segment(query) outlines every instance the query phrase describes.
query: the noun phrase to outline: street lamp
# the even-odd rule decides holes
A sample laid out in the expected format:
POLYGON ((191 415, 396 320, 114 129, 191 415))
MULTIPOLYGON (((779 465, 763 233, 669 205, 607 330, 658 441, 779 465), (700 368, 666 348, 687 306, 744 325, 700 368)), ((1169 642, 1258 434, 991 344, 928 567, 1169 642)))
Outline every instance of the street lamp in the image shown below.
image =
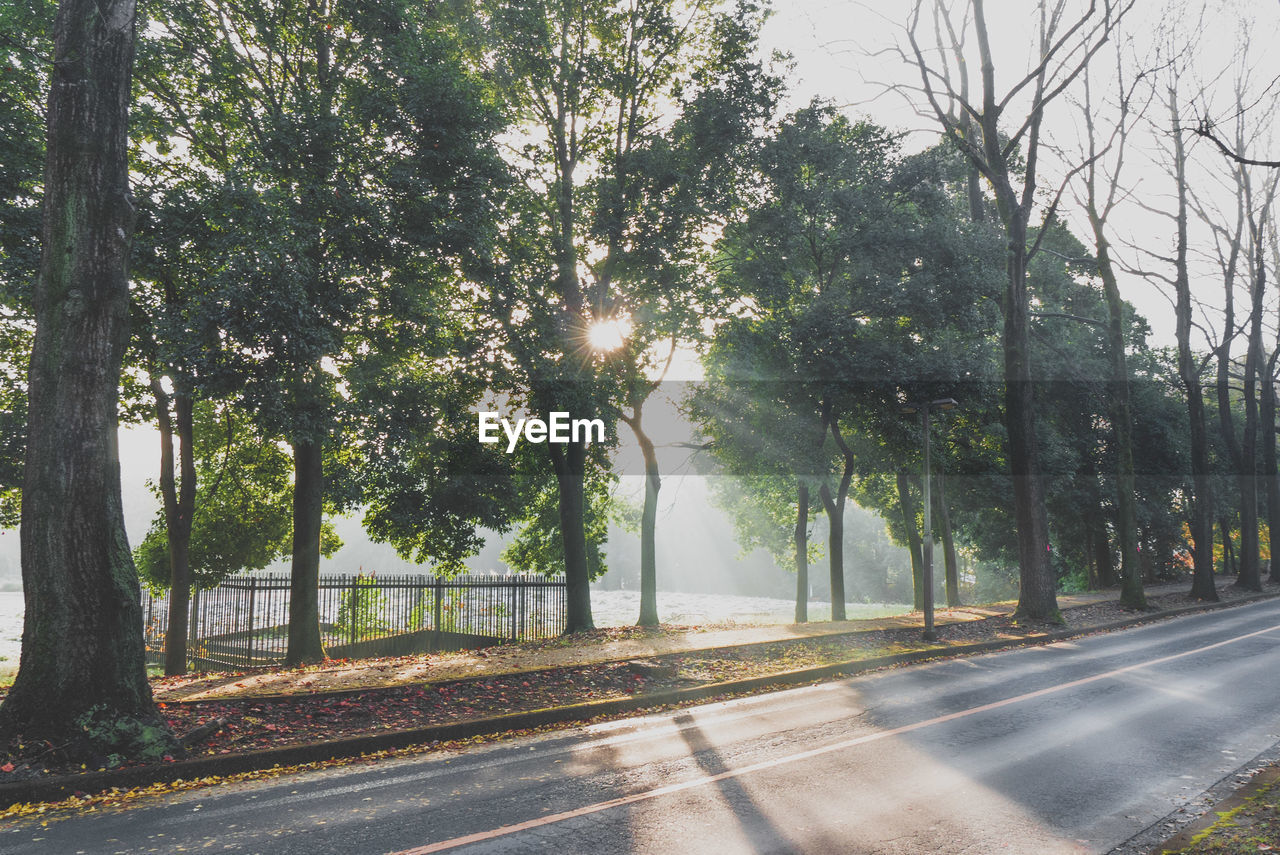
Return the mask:
POLYGON ((950 397, 925 402, 904 404, 900 409, 903 414, 921 413, 923 444, 923 498, 924 508, 922 556, 923 560, 922 584, 924 597, 924 627, 923 638, 927 641, 937 641, 937 636, 934 626, 934 585, 932 561, 933 541, 931 511, 930 410, 949 410, 957 407, 957 402, 950 397))

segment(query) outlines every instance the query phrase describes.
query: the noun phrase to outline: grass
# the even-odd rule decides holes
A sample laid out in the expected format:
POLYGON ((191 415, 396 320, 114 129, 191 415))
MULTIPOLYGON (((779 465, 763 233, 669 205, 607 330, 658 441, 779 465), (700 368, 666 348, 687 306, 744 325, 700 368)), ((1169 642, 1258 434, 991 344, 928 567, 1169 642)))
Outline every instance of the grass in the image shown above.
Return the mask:
POLYGON ((1241 805, 1219 814, 1219 818, 1213 825, 1196 835, 1186 848, 1166 851, 1170 855, 1206 855, 1240 855, 1271 851, 1280 852, 1280 780, 1261 787, 1241 805))

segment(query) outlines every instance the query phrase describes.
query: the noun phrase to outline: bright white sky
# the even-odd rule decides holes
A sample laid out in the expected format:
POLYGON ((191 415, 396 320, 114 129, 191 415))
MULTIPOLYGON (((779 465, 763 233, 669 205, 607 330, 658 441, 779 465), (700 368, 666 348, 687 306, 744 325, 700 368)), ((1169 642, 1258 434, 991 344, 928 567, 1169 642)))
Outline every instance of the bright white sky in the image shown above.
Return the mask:
MULTIPOLYGON (((919 72, 903 63, 894 46, 906 48, 905 27, 913 3, 903 0, 785 0, 765 27, 765 45, 793 56, 792 105, 800 106, 814 96, 831 100, 856 117, 866 117, 890 127, 914 131, 904 144, 910 150, 932 145, 938 132, 930 116, 920 116, 914 108, 925 104, 920 96, 913 102, 888 87, 898 84, 919 85, 919 72)), ((1265 94, 1280 74, 1280 55, 1264 56, 1280 35, 1280 2, 1209 0, 1202 16, 1200 3, 1137 0, 1123 36, 1130 70, 1140 61, 1150 65, 1163 25, 1175 28, 1174 45, 1191 47, 1191 79, 1183 79, 1184 99, 1207 85, 1209 113, 1220 120, 1231 113, 1233 66, 1252 40, 1249 58, 1253 65, 1250 103, 1265 94)), ((1169 210, 1168 181, 1158 161, 1161 138, 1167 139, 1168 112, 1157 102, 1147 111, 1157 126, 1142 125, 1133 137, 1121 182, 1134 188, 1133 199, 1113 215, 1114 243, 1126 264, 1148 268, 1155 264, 1132 246, 1167 254, 1172 245, 1172 225, 1147 209, 1169 210)), ((1027 0, 990 0, 986 5, 995 58, 997 91, 1002 91, 1031 67, 1038 5, 1027 0)), ((1057 100, 1046 118, 1046 140, 1066 157, 1047 156, 1040 183, 1047 193, 1055 190, 1064 173, 1062 162, 1080 149, 1081 127, 1076 108, 1066 99, 1057 100)), ((1125 295, 1154 326, 1154 344, 1173 344, 1173 307, 1162 290, 1134 275, 1121 282, 1125 295)), ((1224 160, 1202 140, 1193 145, 1196 164, 1192 174, 1206 200, 1222 197, 1208 175, 1224 173, 1224 160)), ((1096 59, 1095 102, 1115 67, 1114 52, 1105 47, 1096 59)), ((1253 141, 1252 157, 1280 159, 1280 141, 1272 145, 1268 122, 1253 141)), ((1221 282, 1209 280, 1210 268, 1199 291, 1205 301, 1220 304, 1221 282)), ((1064 211, 1080 237, 1087 233, 1076 206, 1067 198, 1064 211)), ((921 27, 921 45, 932 44, 932 25, 921 27)), ((1207 248, 1211 239, 1198 229, 1191 239, 1207 248)), ((1068 11, 1084 9, 1086 2, 1067 0, 1068 11)), ((1223 203, 1234 219, 1234 206, 1228 196, 1223 203)), ((1187 110, 1188 123, 1196 114, 1187 110)))

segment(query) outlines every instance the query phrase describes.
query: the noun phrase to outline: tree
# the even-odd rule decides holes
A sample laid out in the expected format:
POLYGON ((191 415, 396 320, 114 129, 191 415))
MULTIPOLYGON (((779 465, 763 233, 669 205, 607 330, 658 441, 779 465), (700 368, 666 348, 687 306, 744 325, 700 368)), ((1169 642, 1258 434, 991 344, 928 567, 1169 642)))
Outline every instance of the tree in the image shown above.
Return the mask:
POLYGON ((133 0, 61 0, 54 30, 54 64, 49 97, 41 265, 34 301, 37 328, 29 374, 29 425, 22 508, 23 581, 26 610, 21 667, 0 711, 0 732, 73 742, 72 753, 157 759, 180 748, 155 709, 145 671, 139 589, 124 533, 115 431, 119 381, 127 334, 128 291, 126 265, 133 222, 128 180, 127 132, 136 9, 133 0))
MULTIPOLYGON (((643 404, 655 388, 646 370, 650 346, 698 330, 697 311, 707 306, 696 274, 706 230, 713 226, 735 164, 735 151, 770 105, 773 86, 753 58, 761 15, 755 3, 588 0, 484 2, 484 42, 511 117, 523 137, 513 159, 524 185, 510 203, 505 279, 485 293, 485 313, 496 322, 502 348, 522 375, 509 391, 533 412, 567 411, 579 419, 622 414, 646 452, 646 491, 654 508, 660 480, 643 425, 643 404), (606 325, 628 329, 612 371, 591 345, 591 331, 606 325)), ((584 523, 589 457, 585 443, 546 445, 558 486, 570 632, 591 628, 588 553, 584 523)), ((642 623, 656 622, 655 563, 651 534, 657 518, 651 513, 642 533, 642 623)))
POLYGON ((499 171, 490 139, 496 125, 457 32, 466 20, 461 8, 404 3, 216 3, 169 7, 157 13, 155 47, 168 70, 148 80, 148 90, 186 145, 171 152, 217 174, 226 241, 211 292, 218 310, 205 316, 220 343, 205 384, 213 394, 235 394, 267 433, 290 442, 294 459, 294 510, 288 654, 290 663, 323 658, 319 629, 317 584, 324 510, 354 501, 325 466, 339 459, 344 412, 357 407, 360 393, 347 378, 363 360, 413 348, 415 337, 461 306, 442 295, 460 292, 461 267, 487 237, 499 171))
POLYGON ((926 57, 917 35, 926 0, 916 0, 908 27, 912 61, 920 73, 923 95, 948 140, 960 149, 991 186, 1007 240, 1002 343, 1004 350, 1005 418, 1018 542, 1021 586, 1017 614, 1024 618, 1058 620, 1043 480, 1037 443, 1035 386, 1030 356, 1027 263, 1037 247, 1028 245, 1029 221, 1036 203, 1042 125, 1047 107, 1078 78, 1133 2, 1103 0, 1101 16, 1094 1, 1075 18, 1064 20, 1065 4, 1038 3, 1038 55, 1032 68, 1002 92, 997 91, 994 59, 984 0, 969 0, 964 20, 958 28, 949 8, 938 0, 934 4, 940 42, 941 63, 951 52, 953 66, 940 69, 926 57), (969 26, 977 42, 981 76, 980 101, 967 98, 968 67, 960 46, 969 26), (1029 103, 1016 119, 1006 108, 1028 93, 1029 103))
MULTIPOLYGON (((192 509, 188 539, 189 585, 203 590, 213 587, 230 575, 262 569, 290 552, 292 540, 292 468, 289 455, 274 441, 258 432, 248 418, 230 405, 201 401, 193 406, 192 483, 199 486, 189 504, 192 509)), ((153 589, 170 589, 170 603, 182 595, 172 586, 172 528, 163 485, 154 485, 163 502, 142 542, 133 551, 140 579, 153 589)), ((342 545, 331 525, 326 522, 321 539, 321 555, 329 556, 342 545)))
MULTIPOLYGON (((846 501, 855 479, 918 466, 919 435, 898 413, 903 402, 953 395, 982 376, 991 333, 993 297, 986 289, 989 228, 967 221, 963 174, 949 150, 900 159, 891 133, 868 123, 853 124, 823 105, 812 105, 787 118, 763 147, 755 204, 741 220, 730 224, 720 245, 722 289, 740 296, 742 314, 718 329, 708 362, 707 400, 696 409, 704 431, 712 438, 712 453, 743 472, 796 478, 796 552, 797 572, 804 571, 802 535, 807 528, 807 493, 819 497, 830 521, 829 562, 834 617, 840 620, 844 577, 842 525, 846 501)), ((913 512, 908 532, 918 531, 913 512)))
POLYGON ((1092 101, 1089 71, 1084 72, 1085 96, 1082 113, 1086 126, 1088 149, 1084 172, 1085 195, 1084 206, 1093 235, 1097 272, 1103 286, 1107 310, 1106 338, 1110 372, 1108 394, 1116 448, 1116 526, 1121 558, 1121 604, 1131 609, 1146 609, 1146 603, 1139 564, 1135 474, 1132 433, 1133 422, 1128 368, 1125 351, 1125 308, 1121 297, 1107 232, 1107 221, 1116 206, 1127 137, 1130 129, 1132 90, 1125 90, 1123 70, 1117 50, 1117 69, 1121 91, 1118 115, 1109 140, 1100 147, 1092 101), (1109 171, 1104 170, 1105 191, 1099 187, 1099 159, 1113 146, 1115 150, 1114 167, 1109 171))
POLYGON ((1188 264, 1188 227, 1189 193, 1187 174, 1188 155, 1180 113, 1181 106, 1177 70, 1169 70, 1164 88, 1164 101, 1170 117, 1170 148, 1166 155, 1175 193, 1173 272, 1166 280, 1174 287, 1176 306, 1177 368, 1187 406, 1190 464, 1193 486, 1190 530, 1193 546, 1193 580, 1190 596, 1215 602, 1218 598, 1213 578, 1213 550, 1214 500, 1210 450, 1201 377, 1205 364, 1195 356, 1191 342, 1194 309, 1188 264))

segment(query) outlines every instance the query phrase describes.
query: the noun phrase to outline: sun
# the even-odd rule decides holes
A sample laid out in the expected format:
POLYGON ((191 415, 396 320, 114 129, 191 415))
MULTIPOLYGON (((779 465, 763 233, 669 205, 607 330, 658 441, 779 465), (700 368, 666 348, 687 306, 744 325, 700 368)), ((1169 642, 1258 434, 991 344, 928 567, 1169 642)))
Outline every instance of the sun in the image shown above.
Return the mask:
POLYGON ((631 332, 631 325, 628 319, 619 317, 594 320, 589 326, 587 332, 588 343, 592 350, 599 352, 610 352, 622 348, 631 332))

